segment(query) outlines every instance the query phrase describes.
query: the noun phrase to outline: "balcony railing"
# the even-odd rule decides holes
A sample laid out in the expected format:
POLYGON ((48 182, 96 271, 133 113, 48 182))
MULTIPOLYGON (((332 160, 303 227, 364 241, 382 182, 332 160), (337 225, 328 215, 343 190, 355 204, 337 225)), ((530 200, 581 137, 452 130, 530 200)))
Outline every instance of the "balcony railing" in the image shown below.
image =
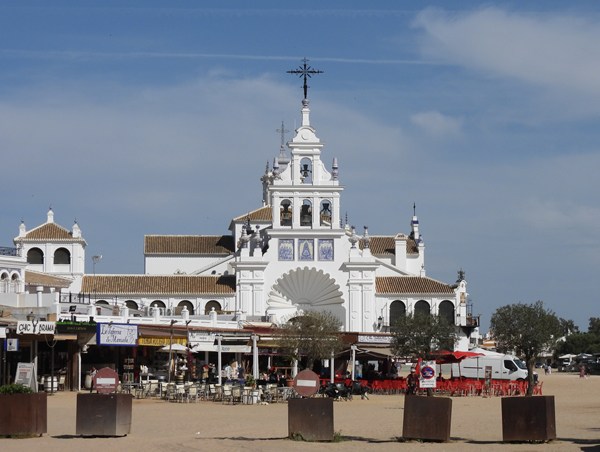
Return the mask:
POLYGON ((464 326, 471 327, 478 327, 479 325, 479 316, 467 316, 466 321, 466 325, 464 326))
POLYGON ((7 256, 18 256, 18 250, 17 248, 7 247, 0 247, 0 255, 7 256))

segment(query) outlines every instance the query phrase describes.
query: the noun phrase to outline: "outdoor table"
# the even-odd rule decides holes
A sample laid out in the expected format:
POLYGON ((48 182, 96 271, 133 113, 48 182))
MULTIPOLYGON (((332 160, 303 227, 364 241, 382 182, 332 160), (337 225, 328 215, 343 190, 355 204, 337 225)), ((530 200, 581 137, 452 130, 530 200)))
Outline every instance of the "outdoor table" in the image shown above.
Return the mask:
POLYGON ((133 392, 135 393, 139 385, 137 384, 139 383, 132 382, 122 383, 122 392, 130 394, 133 392))
POLYGON ((277 387, 276 397, 278 401, 287 401, 288 398, 292 395, 293 389, 292 387, 277 387))

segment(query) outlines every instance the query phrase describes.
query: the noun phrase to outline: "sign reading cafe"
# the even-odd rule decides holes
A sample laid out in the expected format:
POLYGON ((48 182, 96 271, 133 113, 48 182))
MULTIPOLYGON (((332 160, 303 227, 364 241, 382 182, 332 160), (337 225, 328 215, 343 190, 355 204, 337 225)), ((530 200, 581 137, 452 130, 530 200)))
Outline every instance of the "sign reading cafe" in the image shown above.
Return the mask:
POLYGON ((97 325, 97 344, 100 345, 129 346, 137 346, 138 330, 137 325, 121 324, 111 324, 101 323, 97 325))

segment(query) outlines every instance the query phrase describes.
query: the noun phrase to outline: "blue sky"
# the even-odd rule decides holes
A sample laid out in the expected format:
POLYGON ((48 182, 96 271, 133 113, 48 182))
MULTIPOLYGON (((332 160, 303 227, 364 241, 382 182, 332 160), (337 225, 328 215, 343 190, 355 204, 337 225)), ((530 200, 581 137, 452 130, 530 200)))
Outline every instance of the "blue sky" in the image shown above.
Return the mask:
POLYGON ((44 222, 49 205, 53 207, 56 222, 70 229, 76 218, 88 243, 86 268, 91 272, 91 255, 103 254, 96 273, 142 273, 144 234, 226 234, 230 219, 261 206, 260 175, 279 150, 281 121, 291 131, 300 120, 301 80, 286 73, 307 57, 323 74, 310 79, 311 121, 325 145, 323 159, 328 164, 337 156, 344 193, 342 209, 359 229, 368 224, 371 236, 408 232, 414 201, 425 241, 427 276, 453 283, 460 268, 465 270, 474 313, 481 314, 484 331, 494 310, 504 304, 541 300, 559 316, 573 320, 585 331, 590 316, 599 316, 600 206, 597 170, 600 166, 600 7, 597 2, 404 2, 400 1, 260 2, 233 1, 195 2, 52 2, 4 1, 0 3, 0 154, 2 161, 0 227, 0 246, 11 246, 22 218, 29 229, 44 222))

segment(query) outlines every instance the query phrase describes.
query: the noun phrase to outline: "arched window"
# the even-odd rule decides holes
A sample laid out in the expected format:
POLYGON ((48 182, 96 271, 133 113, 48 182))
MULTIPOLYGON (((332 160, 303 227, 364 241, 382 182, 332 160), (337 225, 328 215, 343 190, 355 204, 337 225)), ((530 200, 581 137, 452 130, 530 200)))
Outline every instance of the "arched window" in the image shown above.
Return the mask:
POLYGON ((150 305, 151 307, 166 308, 166 306, 164 302, 160 300, 154 300, 150 305))
POLYGON ((12 281, 18 281, 19 279, 19 275, 18 273, 14 273, 11 278, 12 281))
POLYGON ((54 256, 54 264, 70 264, 71 258, 70 253, 67 249, 63 248, 60 248, 55 251, 54 256))
POLYGON ((186 300, 182 300, 178 305, 177 313, 180 314, 184 306, 185 306, 189 313, 189 315, 193 315, 194 313, 194 307, 193 305, 190 301, 186 300))
POLYGON ((331 202, 328 200, 322 200, 320 206, 320 225, 323 226, 331 226, 332 219, 331 202))
POLYGON ((424 300, 419 300, 414 306, 414 313, 415 315, 420 314, 430 314, 430 306, 428 302, 424 300))
POLYGON ((109 305, 108 301, 104 300, 99 300, 94 303, 97 305, 109 306, 109 305))
POLYGON ((400 300, 394 300, 390 305, 389 316, 390 326, 394 326, 398 321, 401 318, 406 316, 406 305, 400 300))
POLYGON ((31 248, 27 253, 27 263, 30 264, 43 264, 44 262, 44 256, 42 251, 38 248, 31 248))
POLYGON ((2 272, 4 273, 0 274, 0 280, 7 280, 8 278, 8 273, 6 272, 2 272))
POLYGON ((312 204, 309 199, 305 199, 301 207, 300 216, 300 225, 303 226, 311 226, 312 224, 312 204))
POLYGON ((139 306, 138 305, 135 301, 131 300, 127 300, 126 302, 125 300, 125 305, 128 309, 133 310, 139 310, 139 306))
POLYGON ((280 207, 280 226, 291 226, 293 218, 292 205, 289 200, 286 199, 281 202, 280 207))
POLYGON ((214 309, 218 313, 220 313, 222 309, 221 304, 214 300, 210 300, 212 301, 207 302, 205 308, 205 314, 207 315, 214 309))
POLYGON ((312 183, 313 179, 313 172, 312 163, 311 159, 307 158, 303 158, 300 163, 300 177, 301 181, 305 184, 312 183))
POLYGON ((450 325, 455 323, 454 317, 455 313, 454 304, 448 300, 443 300, 439 305, 438 313, 440 317, 446 319, 450 325))

